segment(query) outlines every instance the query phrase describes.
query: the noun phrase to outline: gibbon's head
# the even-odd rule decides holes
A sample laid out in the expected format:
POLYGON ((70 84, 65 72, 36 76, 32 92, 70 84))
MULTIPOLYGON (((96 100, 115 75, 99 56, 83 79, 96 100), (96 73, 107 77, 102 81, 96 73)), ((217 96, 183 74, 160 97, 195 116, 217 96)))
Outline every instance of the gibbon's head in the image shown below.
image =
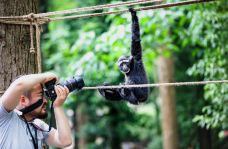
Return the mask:
POLYGON ((130 67, 131 59, 128 55, 128 57, 126 56, 122 56, 118 59, 118 63, 117 63, 119 68, 121 72, 125 74, 129 72, 130 72, 130 67))

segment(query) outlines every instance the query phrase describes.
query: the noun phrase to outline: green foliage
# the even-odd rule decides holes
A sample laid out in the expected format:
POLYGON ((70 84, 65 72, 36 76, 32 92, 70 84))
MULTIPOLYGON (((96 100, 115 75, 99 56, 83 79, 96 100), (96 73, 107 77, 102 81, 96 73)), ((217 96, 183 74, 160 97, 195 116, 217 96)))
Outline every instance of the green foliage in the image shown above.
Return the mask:
MULTIPOLYGON (((197 26, 192 25, 190 29, 195 33, 193 37, 195 39, 193 43, 202 46, 195 52, 203 54, 194 56, 201 58, 188 70, 188 74, 193 76, 198 77, 204 78, 204 80, 227 80, 228 76, 228 61, 227 57, 228 51, 228 45, 226 40, 228 35, 228 29, 227 20, 228 16, 226 11, 227 7, 227 1, 222 1, 216 5, 218 6, 217 11, 205 10, 198 15, 194 15, 197 26)), ((212 128, 219 127, 226 130, 228 121, 227 116, 228 110, 227 106, 228 96, 228 85, 226 84, 219 85, 209 84, 204 87, 204 99, 208 101, 208 105, 202 108, 202 114, 197 116, 192 121, 197 122, 203 127, 212 128)))
MULTIPOLYGON (((160 55, 174 57, 176 67, 175 78, 178 81, 207 80, 218 80, 227 79, 228 70, 227 49, 227 16, 227 2, 224 1, 215 5, 215 3, 186 6, 173 8, 162 10, 138 12, 140 20, 142 44, 143 48, 143 59, 150 82, 155 82, 156 78, 155 59, 160 55), (166 48, 165 52, 160 51, 161 48, 166 48)), ((130 49, 131 34, 130 23, 130 14, 124 14, 122 15, 112 15, 87 19, 71 20, 49 23, 48 28, 49 32, 43 36, 43 50, 44 66, 45 70, 53 70, 64 79, 73 75, 78 74, 83 75, 86 86, 95 86, 107 82, 114 84, 118 84, 124 80, 123 76, 117 68, 116 62, 121 55, 130 55, 130 49)), ((106 102, 96 91, 84 91, 71 95, 65 106, 75 111, 80 110, 86 118, 86 122, 76 133, 76 139, 83 138, 87 140, 87 149, 105 148, 109 147, 113 138, 119 138, 122 142, 126 141, 139 142, 146 142, 148 149, 155 148, 162 148, 159 104, 156 99, 158 92, 156 89, 151 89, 151 94, 147 104, 133 107, 123 102, 117 103, 106 102)), ((180 144, 180 148, 186 148, 190 146, 197 148, 199 144, 197 141, 197 127, 193 120, 202 127, 223 129, 227 129, 227 114, 228 86, 224 84, 222 85, 211 85, 213 84, 202 87, 192 87, 176 88, 177 94, 177 107, 180 144)), ((49 1, 49 10, 62 10, 77 7, 98 4, 96 0, 90 1, 76 1, 69 0, 65 1, 49 1)))

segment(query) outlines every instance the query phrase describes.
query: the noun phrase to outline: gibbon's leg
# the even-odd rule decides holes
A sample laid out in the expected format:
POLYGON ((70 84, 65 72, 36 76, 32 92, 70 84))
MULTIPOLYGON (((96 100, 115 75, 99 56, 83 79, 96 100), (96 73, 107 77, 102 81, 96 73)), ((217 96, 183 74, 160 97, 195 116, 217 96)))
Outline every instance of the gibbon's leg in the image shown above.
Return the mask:
POLYGON ((132 88, 121 88, 120 90, 120 94, 124 100, 125 100, 131 103, 132 104, 136 104, 134 105, 138 104, 138 100, 137 100, 136 96, 135 96, 132 88))
MULTIPOLYGON (((122 99, 121 95, 119 93, 119 89, 98 89, 99 93, 108 100, 114 101, 118 101, 122 99)), ((104 86, 107 86, 109 84, 105 83, 104 82, 104 86)))

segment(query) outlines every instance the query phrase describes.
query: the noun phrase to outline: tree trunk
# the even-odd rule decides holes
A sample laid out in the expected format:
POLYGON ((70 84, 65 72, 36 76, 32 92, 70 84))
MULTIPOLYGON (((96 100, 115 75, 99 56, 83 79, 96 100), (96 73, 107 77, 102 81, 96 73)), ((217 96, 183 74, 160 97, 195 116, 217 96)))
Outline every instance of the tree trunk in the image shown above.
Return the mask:
MULTIPOLYGON (((82 103, 77 107, 79 108, 76 108, 76 117, 77 131, 75 132, 80 132, 80 131, 86 123, 87 123, 88 119, 84 111, 85 111, 86 105, 82 103)), ((76 148, 81 149, 86 149, 87 141, 86 136, 80 135, 80 138, 78 138, 77 145, 78 147, 76 148)))
MULTIPOLYGON (((166 149, 177 149, 178 147, 178 140, 176 116, 176 110, 175 95, 175 91, 174 87, 167 87, 161 86, 163 87, 159 87, 159 94, 161 101, 161 112, 162 122, 163 144, 163 148, 166 149)), ((162 83, 173 82, 174 65, 171 57, 168 58, 161 56, 158 59, 157 63, 157 67, 159 83, 162 83)))
POLYGON ((212 138, 211 133, 211 131, 210 130, 205 128, 200 128, 199 126, 198 131, 198 133, 199 137, 198 135, 200 145, 200 149, 212 149, 212 141, 211 136, 212 138))
MULTIPOLYGON (((110 138, 110 149, 121 149, 121 141, 118 135, 119 134, 116 126, 118 125, 119 121, 120 120, 114 119, 113 118, 109 125, 110 132, 111 134, 109 140, 110 138)), ((116 115, 120 114, 115 107, 110 107, 110 113, 111 117, 115 117, 116 115)))
MULTIPOLYGON (((15 77, 22 74, 36 73, 38 66, 36 59, 36 54, 32 54, 29 52, 30 48, 30 37, 29 26, 22 25, 18 25, 4 24, 0 23, 0 85, 0 92, 1 90, 0 97, 4 90, 6 90, 15 77)), ((14 16, 25 15, 31 13, 37 13, 37 8, 38 4, 37 0, 1 0, 0 5, 0 16, 14 16)))

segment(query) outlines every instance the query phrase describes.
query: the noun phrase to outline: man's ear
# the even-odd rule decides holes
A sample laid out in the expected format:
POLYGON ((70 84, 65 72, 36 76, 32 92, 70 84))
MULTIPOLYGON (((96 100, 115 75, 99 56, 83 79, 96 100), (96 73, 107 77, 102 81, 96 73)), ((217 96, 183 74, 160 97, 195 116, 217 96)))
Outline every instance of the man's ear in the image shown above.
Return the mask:
POLYGON ((25 107, 28 106, 29 102, 29 101, 28 97, 27 97, 23 95, 21 95, 20 100, 21 101, 19 101, 21 106, 25 107))

